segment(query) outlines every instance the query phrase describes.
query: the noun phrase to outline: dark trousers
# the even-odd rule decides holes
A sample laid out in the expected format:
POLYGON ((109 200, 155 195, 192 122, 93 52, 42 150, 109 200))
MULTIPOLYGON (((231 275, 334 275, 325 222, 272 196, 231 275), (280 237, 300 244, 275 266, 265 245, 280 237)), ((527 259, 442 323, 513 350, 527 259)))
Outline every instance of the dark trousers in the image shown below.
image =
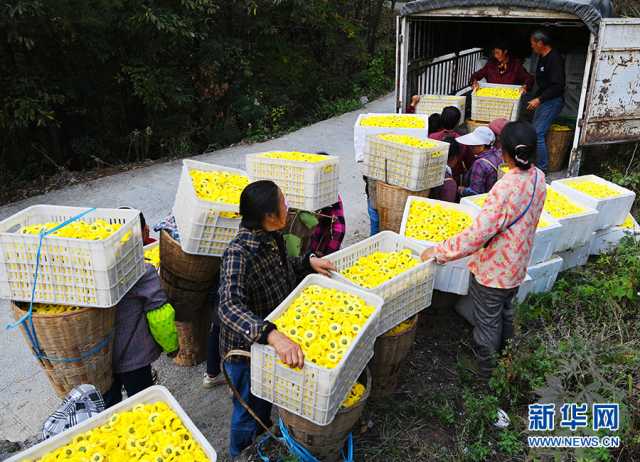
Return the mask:
POLYGON ((208 352, 207 357, 207 364, 206 371, 209 376, 214 377, 221 373, 220 364, 221 360, 220 356, 219 341, 220 327, 214 322, 212 322, 207 341, 207 348, 208 352))
POLYGON ((114 374, 114 378, 112 386, 108 392, 104 394, 105 407, 109 407, 122 401, 122 387, 124 387, 129 397, 153 385, 153 381, 151 369, 151 365, 146 366, 132 371, 114 374))
POLYGON ((476 356, 479 364, 480 374, 485 375, 490 375, 496 364, 496 358, 497 354, 514 334, 513 322, 514 312, 512 301, 519 288, 506 289, 492 288, 481 285, 472 273, 469 290, 469 294, 473 303, 473 313, 474 323, 473 338, 476 356))
MULTIPOLYGON (((272 404, 253 395, 250 390, 251 381, 250 374, 250 366, 248 362, 242 361, 226 362, 225 368, 233 384, 243 399, 268 428, 272 425, 271 416, 272 404)), ((230 440, 229 450, 231 457, 236 457, 246 448, 253 444, 255 437, 264 431, 254 419, 234 396, 232 402, 233 406, 231 419, 230 440)))

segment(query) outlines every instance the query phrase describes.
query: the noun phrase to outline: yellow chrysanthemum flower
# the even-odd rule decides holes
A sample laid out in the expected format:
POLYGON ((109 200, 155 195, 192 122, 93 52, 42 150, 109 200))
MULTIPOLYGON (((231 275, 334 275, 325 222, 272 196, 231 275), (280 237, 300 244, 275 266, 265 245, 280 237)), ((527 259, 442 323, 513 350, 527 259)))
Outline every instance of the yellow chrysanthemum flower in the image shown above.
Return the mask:
POLYGON ((472 225, 472 218, 468 213, 438 204, 429 202, 417 201, 413 201, 410 206, 409 216, 407 222, 405 233, 407 237, 423 241, 436 242, 442 242, 458 234, 467 228, 472 225))
POLYGON ((607 185, 608 184, 587 180, 578 180, 563 181, 563 184, 590 196, 599 199, 611 198, 620 196, 621 194, 619 191, 607 185))
POLYGON ((390 114, 386 115, 371 115, 361 118, 360 122, 360 126, 376 127, 403 128, 426 128, 424 119, 418 116, 404 115, 397 115, 390 114))

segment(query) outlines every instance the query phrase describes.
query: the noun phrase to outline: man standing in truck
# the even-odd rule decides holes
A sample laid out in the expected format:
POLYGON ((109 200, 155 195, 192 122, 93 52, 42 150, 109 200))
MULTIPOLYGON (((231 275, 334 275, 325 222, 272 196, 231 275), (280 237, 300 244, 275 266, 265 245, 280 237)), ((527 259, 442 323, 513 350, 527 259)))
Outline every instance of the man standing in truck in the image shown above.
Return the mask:
POLYGON ((560 113, 564 104, 565 72, 564 60, 560 53, 552 45, 551 37, 547 32, 539 30, 531 34, 530 41, 533 52, 539 56, 538 63, 536 67, 536 88, 529 98, 527 109, 534 112, 533 124, 537 134, 537 157, 536 166, 546 173, 548 166, 548 153, 545 139, 550 126, 560 113))

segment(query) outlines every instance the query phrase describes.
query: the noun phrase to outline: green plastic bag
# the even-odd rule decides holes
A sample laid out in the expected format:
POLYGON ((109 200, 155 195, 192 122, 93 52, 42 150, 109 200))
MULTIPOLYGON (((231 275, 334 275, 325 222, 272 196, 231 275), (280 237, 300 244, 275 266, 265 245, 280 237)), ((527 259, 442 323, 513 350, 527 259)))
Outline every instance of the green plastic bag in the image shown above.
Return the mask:
POLYGON ((167 303, 162 306, 145 314, 147 318, 150 331, 154 339, 162 348, 166 353, 172 353, 179 348, 177 330, 175 324, 175 311, 171 304, 167 303))
POLYGON ((319 223, 317 216, 313 213, 303 211, 299 213, 298 218, 307 228, 311 230, 312 229, 316 227, 319 223))
POLYGON ((287 254, 292 257, 296 257, 300 256, 302 244, 302 240, 297 236, 293 234, 286 234, 282 237, 284 238, 287 254))

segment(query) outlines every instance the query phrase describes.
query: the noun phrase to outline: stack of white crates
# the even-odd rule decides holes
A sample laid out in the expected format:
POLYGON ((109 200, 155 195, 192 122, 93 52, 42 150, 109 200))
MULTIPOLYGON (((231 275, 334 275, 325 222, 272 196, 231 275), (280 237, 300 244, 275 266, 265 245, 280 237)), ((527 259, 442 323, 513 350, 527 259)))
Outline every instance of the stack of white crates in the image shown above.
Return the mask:
POLYGON ((365 145, 367 136, 376 134, 389 133, 412 136, 424 140, 428 139, 428 116, 423 114, 390 114, 371 113, 367 114, 360 114, 354 126, 354 144, 355 158, 356 162, 362 162, 364 158, 365 145), (384 126, 370 126, 362 123, 369 117, 385 117, 389 119, 389 124, 384 126), (404 119, 410 120, 419 125, 413 128, 408 128, 394 125, 393 120, 403 120, 404 119))
MULTIPOLYGON (((371 178, 412 191, 422 191, 443 185, 447 163, 449 144, 444 142, 433 140, 426 141, 430 147, 413 147, 385 134, 367 135, 363 174, 371 178)), ((424 141, 414 137, 412 141, 424 141)))
POLYGON ((628 234, 633 235, 637 225, 631 216, 631 227, 621 226, 629 216, 635 197, 634 192, 594 175, 587 175, 578 177, 562 179, 552 182, 552 187, 570 198, 582 206, 597 210, 598 215, 593 228, 592 237, 587 250, 582 253, 593 254, 598 254, 613 250, 624 236, 628 234), (572 187, 572 185, 585 181, 600 184, 609 189, 615 191, 615 195, 603 198, 596 198, 586 193, 572 187))

